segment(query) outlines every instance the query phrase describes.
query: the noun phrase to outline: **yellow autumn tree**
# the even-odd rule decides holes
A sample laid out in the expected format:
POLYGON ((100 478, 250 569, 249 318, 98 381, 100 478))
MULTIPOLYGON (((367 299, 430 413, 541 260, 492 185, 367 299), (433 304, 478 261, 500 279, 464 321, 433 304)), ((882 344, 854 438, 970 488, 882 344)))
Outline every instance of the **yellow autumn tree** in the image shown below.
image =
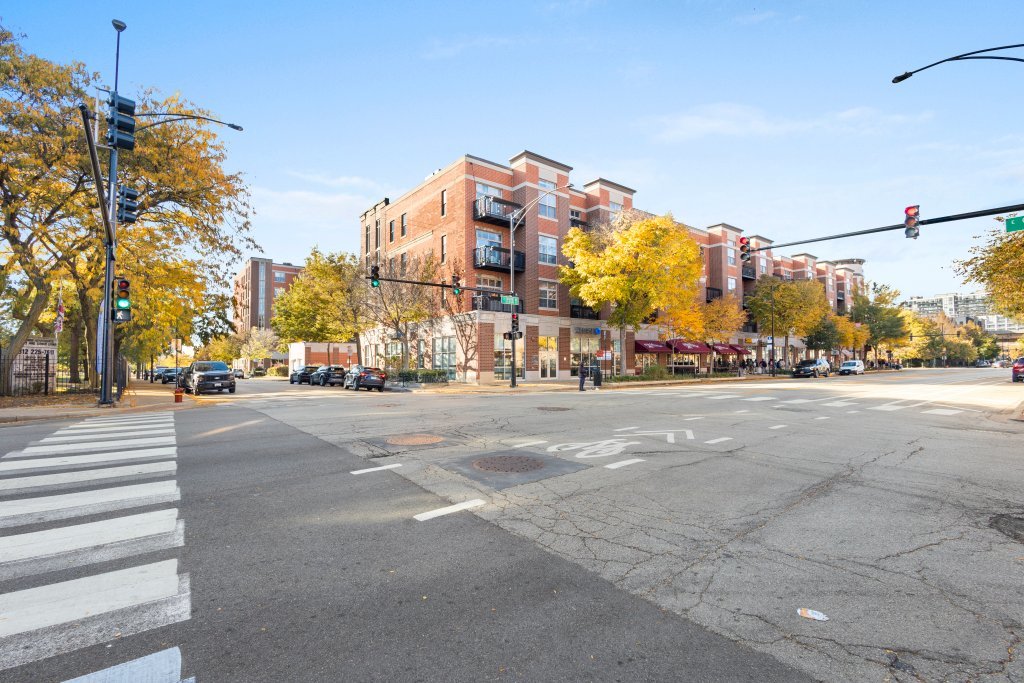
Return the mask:
MULTIPOLYGON (((565 240, 562 251, 572 265, 560 267, 561 282, 569 288, 572 295, 592 308, 599 309, 605 304, 612 304, 608 323, 619 330, 620 349, 624 351, 627 328, 636 329, 655 312, 661 310, 670 311, 673 318, 681 321, 689 307, 695 309, 702 266, 699 246, 684 226, 676 222, 670 214, 655 216, 638 212, 622 211, 613 222, 586 230, 576 227, 570 230, 565 240)), ((623 373, 624 356, 622 352, 618 372, 623 373)))
POLYGON ((733 295, 728 295, 713 300, 702 305, 700 309, 703 331, 701 338, 712 347, 712 351, 709 355, 709 363, 708 370, 709 374, 713 371, 714 361, 714 343, 726 343, 731 335, 742 327, 746 320, 746 312, 742 309, 739 299, 733 295))

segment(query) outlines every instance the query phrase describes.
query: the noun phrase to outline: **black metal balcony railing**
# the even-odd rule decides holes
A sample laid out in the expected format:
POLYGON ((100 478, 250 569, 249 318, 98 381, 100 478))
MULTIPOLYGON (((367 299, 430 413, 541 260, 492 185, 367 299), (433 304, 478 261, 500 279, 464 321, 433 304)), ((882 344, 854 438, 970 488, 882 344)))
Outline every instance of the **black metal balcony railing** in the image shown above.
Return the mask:
POLYGON ((710 302, 715 299, 721 298, 723 294, 722 290, 719 288, 715 288, 707 287, 706 290, 706 301, 710 302))
POLYGON ((754 266, 742 266, 741 272, 743 279, 756 279, 756 272, 754 266))
POLYGON ((520 204, 495 197, 482 197, 474 200, 474 220, 481 221, 503 226, 508 227, 510 223, 510 217, 516 211, 522 208, 520 204))
MULTIPOLYGON (((512 313, 512 305, 501 303, 500 294, 481 294, 479 295, 474 295, 472 299, 472 310, 512 313)), ((520 313, 524 312, 522 298, 516 307, 516 311, 520 313)))
POLYGON ((837 296, 837 300, 842 301, 846 300, 845 299, 845 293, 842 291, 837 291, 836 296, 837 296))
POLYGON ((581 228, 585 230, 589 228, 589 223, 581 219, 575 218, 570 218, 570 227, 577 227, 581 228))
POLYGON ((587 306, 580 304, 572 304, 570 307, 570 317, 573 318, 599 320, 599 312, 587 306))
MULTIPOLYGON (((510 264, 509 249, 495 246, 487 246, 474 249, 474 268, 508 272, 510 264)), ((515 272, 525 272, 525 252, 515 251, 515 272)))

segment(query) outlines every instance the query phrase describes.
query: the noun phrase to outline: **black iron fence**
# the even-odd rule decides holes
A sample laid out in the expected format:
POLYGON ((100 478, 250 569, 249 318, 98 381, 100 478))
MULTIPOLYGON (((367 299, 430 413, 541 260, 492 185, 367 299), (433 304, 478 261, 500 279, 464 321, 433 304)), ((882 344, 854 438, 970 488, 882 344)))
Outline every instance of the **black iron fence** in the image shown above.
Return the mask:
MULTIPOLYGON (((28 349, 17 355, 9 355, 7 349, 0 349, 0 395, 9 396, 50 395, 72 393, 97 393, 99 389, 91 388, 89 368, 83 366, 74 371, 69 362, 68 357, 59 355, 48 349, 28 349)), ((118 399, 127 385, 129 376, 128 364, 124 358, 118 357, 114 370, 115 395, 118 399)))

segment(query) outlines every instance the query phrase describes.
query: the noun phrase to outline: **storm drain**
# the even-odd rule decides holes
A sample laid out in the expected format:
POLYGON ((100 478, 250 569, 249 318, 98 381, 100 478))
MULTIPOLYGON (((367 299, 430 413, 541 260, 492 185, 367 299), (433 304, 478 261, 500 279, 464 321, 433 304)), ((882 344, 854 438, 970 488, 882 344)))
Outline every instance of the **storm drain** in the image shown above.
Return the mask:
POLYGON ((515 455, 484 457, 471 462, 473 468, 486 472, 505 473, 518 473, 531 472, 543 468, 545 463, 539 459, 527 456, 515 455))
POLYGON ((541 407, 536 408, 541 411, 558 412, 567 411, 572 409, 571 408, 561 407, 541 406, 541 407))
POLYGON ((444 440, 443 437, 431 434, 419 433, 415 434, 399 435, 386 438, 385 443, 390 445, 401 446, 414 446, 435 444, 444 440))
POLYGON ((992 528, 1017 541, 1024 543, 1024 517, 1005 514, 998 514, 990 518, 989 525, 992 528))

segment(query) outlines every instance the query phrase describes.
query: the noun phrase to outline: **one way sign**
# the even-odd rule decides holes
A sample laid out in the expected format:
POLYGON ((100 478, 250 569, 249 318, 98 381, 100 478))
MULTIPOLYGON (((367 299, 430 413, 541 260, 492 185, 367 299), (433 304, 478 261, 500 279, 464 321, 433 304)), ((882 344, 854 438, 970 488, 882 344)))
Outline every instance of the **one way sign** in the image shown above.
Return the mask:
POLYGON ((131 321, 132 318, 130 309, 126 310, 116 309, 113 312, 113 322, 126 322, 131 321))

